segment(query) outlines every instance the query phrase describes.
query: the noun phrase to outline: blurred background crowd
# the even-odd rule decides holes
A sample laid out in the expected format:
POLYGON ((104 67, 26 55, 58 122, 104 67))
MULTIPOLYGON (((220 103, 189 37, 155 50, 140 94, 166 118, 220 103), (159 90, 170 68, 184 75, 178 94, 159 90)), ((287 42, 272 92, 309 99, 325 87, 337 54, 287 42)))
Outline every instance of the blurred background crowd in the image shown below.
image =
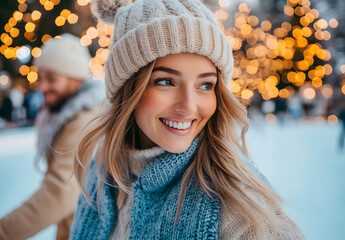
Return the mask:
MULTIPOLYGON (((213 12, 232 45, 235 61, 232 81, 229 88, 248 108, 253 130, 249 132, 249 149, 261 169, 269 178, 287 203, 287 210, 305 232, 308 239, 345 239, 344 224, 345 218, 340 216, 345 210, 341 203, 345 200, 343 178, 339 177, 345 170, 345 156, 340 149, 344 149, 345 125, 345 0, 204 0, 213 12), (322 200, 316 200, 322 196, 333 206, 321 214, 322 200), (303 212, 308 205, 314 204, 312 208, 303 212), (282 179, 282 176, 290 176, 290 180, 282 179)), ((89 63, 93 77, 102 82, 104 75, 104 64, 108 54, 113 27, 95 21, 90 12, 90 0, 38 0, 9 0, 0 2, 0 129, 10 129, 33 125, 36 116, 44 101, 42 94, 36 89, 37 69, 31 65, 33 60, 41 55, 41 46, 53 38, 58 38, 64 33, 71 33, 79 37, 81 44, 89 48, 92 58, 89 63)), ((8 136, 14 136, 12 132, 0 132, 0 147, 9 146, 8 136)), ((17 137, 13 146, 21 146, 17 137)), ((29 133, 22 131, 22 137, 29 133)), ((2 155, 3 160, 9 155, 2 155)))

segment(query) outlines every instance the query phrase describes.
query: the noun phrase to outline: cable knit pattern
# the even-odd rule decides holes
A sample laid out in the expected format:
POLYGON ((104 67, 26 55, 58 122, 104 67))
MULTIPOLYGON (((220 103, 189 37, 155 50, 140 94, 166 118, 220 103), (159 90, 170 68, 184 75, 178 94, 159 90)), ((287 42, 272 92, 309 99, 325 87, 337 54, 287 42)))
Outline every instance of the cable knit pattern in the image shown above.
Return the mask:
MULTIPOLYGON (((130 218, 133 199, 133 188, 131 188, 130 192, 127 197, 124 204, 118 210, 117 216, 117 220, 112 232, 108 239, 111 240, 128 240, 129 238, 130 218)), ((134 149, 130 151, 129 156, 129 161, 132 173, 137 177, 141 172, 144 167, 155 158, 165 152, 165 150, 157 146, 150 149, 146 149, 142 150, 134 149)))
MULTIPOLYGON (((166 152, 159 156, 145 167, 134 184, 133 201, 131 212, 130 239, 217 239, 218 226, 220 211, 220 203, 218 199, 211 200, 201 188, 194 182, 192 182, 186 193, 183 203, 179 220, 175 225, 175 216, 181 183, 182 175, 193 160, 198 144, 198 137, 192 143, 189 149, 185 153, 175 154, 166 152)), ((112 228, 116 223, 116 192, 108 185, 104 185, 101 195, 100 208, 100 213, 98 213, 96 201, 97 197, 97 190, 99 182, 95 169, 94 163, 92 163, 90 173, 86 185, 86 189, 93 203, 93 207, 88 204, 84 196, 80 197, 70 235, 70 239, 106 239, 108 238, 112 228)))
POLYGON ((96 0, 95 14, 108 23, 114 14, 114 31, 108 58, 105 64, 105 79, 107 95, 110 102, 120 88, 125 82, 128 79, 141 68, 158 58, 166 56, 170 54, 177 54, 186 52, 193 53, 208 57, 220 71, 226 84, 230 82, 233 66, 233 56, 231 46, 229 41, 219 26, 212 12, 199 0, 137 0, 128 5, 129 1, 122 1, 96 0))
POLYGON ((131 212, 130 239, 217 239, 218 221, 220 209, 220 202, 216 198, 213 202, 197 184, 192 183, 186 193, 181 210, 181 215, 176 225, 174 224, 182 177, 181 177, 194 158, 194 154, 197 148, 198 137, 196 138, 186 152, 178 154, 166 153, 160 156, 145 167, 133 187, 134 191, 134 197, 131 212))

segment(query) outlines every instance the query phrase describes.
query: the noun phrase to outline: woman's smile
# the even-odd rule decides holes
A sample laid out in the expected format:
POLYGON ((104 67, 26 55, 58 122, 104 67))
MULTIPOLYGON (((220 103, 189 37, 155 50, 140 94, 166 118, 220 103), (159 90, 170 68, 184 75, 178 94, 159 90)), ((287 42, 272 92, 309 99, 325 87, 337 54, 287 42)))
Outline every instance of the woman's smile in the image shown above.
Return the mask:
POLYGON ((159 118, 159 119, 162 123, 163 126, 172 133, 178 135, 185 135, 189 134, 193 126, 195 119, 185 119, 167 118, 159 118))
POLYGON ((141 131, 142 148, 149 148, 157 145, 170 152, 180 153, 186 151, 194 139, 202 130, 211 116, 214 114, 217 104, 214 87, 217 82, 217 71, 213 63, 206 57, 194 54, 184 53, 185 54, 171 55, 157 59, 147 87, 143 96, 135 112, 135 119, 141 131))

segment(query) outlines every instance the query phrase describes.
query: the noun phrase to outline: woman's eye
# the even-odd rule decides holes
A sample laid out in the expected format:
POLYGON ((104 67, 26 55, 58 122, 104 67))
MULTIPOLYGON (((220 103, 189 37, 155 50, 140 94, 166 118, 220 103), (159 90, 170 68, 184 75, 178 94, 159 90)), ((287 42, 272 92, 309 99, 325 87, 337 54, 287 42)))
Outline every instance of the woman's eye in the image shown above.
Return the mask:
POLYGON ((200 88, 203 90, 209 90, 213 89, 214 85, 213 83, 206 83, 202 84, 200 88))
POLYGON ((153 82, 157 85, 165 86, 169 86, 173 85, 171 80, 167 79, 158 79, 153 82))

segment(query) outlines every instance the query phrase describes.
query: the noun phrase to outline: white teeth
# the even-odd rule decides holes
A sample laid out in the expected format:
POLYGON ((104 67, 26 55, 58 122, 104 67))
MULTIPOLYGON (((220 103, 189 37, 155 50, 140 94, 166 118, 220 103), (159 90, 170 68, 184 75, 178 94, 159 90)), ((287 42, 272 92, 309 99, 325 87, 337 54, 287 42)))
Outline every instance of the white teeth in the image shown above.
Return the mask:
POLYGON ((184 123, 183 124, 182 128, 185 129, 189 128, 188 127, 188 123, 186 122, 184 123))
POLYGON ((192 121, 190 122, 177 122, 169 121, 165 119, 162 119, 162 122, 168 126, 176 129, 182 130, 190 128, 190 127, 192 123, 192 121))
POLYGON ((183 123, 179 122, 178 123, 178 127, 176 128, 181 129, 185 129, 183 127, 183 123))

